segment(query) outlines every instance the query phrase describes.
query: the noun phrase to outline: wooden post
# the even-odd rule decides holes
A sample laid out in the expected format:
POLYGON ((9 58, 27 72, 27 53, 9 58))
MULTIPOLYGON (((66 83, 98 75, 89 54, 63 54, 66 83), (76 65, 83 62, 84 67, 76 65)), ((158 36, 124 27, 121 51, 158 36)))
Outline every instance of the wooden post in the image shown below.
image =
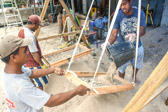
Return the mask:
POLYGON ((145 82, 144 84, 139 90, 136 94, 127 105, 122 112, 138 112, 142 109, 144 105, 148 100, 154 93, 156 90, 167 77, 168 75, 168 53, 166 53, 166 54, 160 62, 152 73, 149 77, 145 82))
MULTIPOLYGON (((45 1, 42 12, 40 16, 41 20, 42 23, 44 18, 44 17, 46 13, 47 8, 50 0, 45 0, 45 1)), ((39 26, 40 27, 36 30, 35 34, 36 38, 38 37, 41 27, 39 26)))
MULTIPOLYGON (((65 9, 66 12, 70 18, 74 27, 78 30, 80 30, 80 26, 79 28, 75 22, 74 23, 74 18, 73 17, 68 9, 68 8, 63 0, 59 0, 59 1, 64 9, 65 9)), ((85 43, 88 48, 90 48, 89 44, 88 46, 87 37, 86 39, 85 35, 82 34, 82 39, 84 43, 85 43)))

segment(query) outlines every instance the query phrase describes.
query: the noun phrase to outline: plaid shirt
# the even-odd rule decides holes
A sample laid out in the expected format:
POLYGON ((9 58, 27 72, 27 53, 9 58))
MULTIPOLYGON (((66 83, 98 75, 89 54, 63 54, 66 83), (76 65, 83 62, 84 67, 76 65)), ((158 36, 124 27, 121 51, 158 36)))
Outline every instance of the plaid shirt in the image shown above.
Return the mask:
MULTIPOLYGON (((34 59, 28 47, 27 48, 28 60, 26 64, 24 64, 24 66, 29 67, 35 67, 40 66, 34 59)), ((38 51, 37 51, 39 54, 41 59, 42 57, 41 50, 39 44, 37 40, 36 39, 36 43, 38 51)), ((24 38, 25 38, 24 31, 24 29, 20 30, 20 31, 18 35, 19 37, 24 38)))

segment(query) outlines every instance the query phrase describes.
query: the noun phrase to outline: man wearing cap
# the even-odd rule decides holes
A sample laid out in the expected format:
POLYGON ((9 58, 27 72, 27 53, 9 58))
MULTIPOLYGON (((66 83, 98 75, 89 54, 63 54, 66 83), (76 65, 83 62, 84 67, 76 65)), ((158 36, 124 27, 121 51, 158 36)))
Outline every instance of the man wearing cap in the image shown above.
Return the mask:
MULTIPOLYGON (((29 68, 32 69, 43 69, 47 68, 47 65, 44 64, 42 60, 42 56, 40 47, 38 42, 34 34, 32 33, 34 32, 39 28, 37 27, 41 26, 41 21, 39 16, 35 15, 30 15, 32 16, 29 16, 28 20, 28 24, 26 28, 24 28, 20 31, 18 36, 22 38, 31 38, 33 39, 33 43, 30 45, 28 45, 28 57, 29 55, 28 61, 24 66, 29 68)), ((44 76, 39 78, 33 79, 33 80, 36 86, 37 87, 43 90, 43 86, 48 83, 48 76, 44 76)))
POLYGON ((4 63, 5 61, 5 67, 2 69, 1 74, 3 87, 6 98, 5 99, 8 106, 10 112, 43 112, 43 106, 53 107, 64 103, 69 100, 73 97, 77 95, 81 96, 87 93, 88 90, 89 89, 81 85, 76 88, 73 90, 64 93, 60 93, 55 95, 50 95, 36 87, 34 85, 31 81, 30 78, 36 78, 44 76, 47 74, 54 73, 61 76, 64 74, 64 71, 60 68, 51 67, 46 69, 36 69, 32 70, 24 67, 23 66, 27 61, 28 60, 27 49, 27 45, 28 45, 32 44, 33 40, 30 38, 22 39, 16 36, 9 35, 7 36, 0 37, 0 58, 4 63))

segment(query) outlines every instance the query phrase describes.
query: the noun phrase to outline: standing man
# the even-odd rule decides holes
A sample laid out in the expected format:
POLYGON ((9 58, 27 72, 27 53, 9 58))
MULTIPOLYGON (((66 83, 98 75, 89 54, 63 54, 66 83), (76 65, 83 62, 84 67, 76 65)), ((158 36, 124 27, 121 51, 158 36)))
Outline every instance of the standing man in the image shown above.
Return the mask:
POLYGON ((0 59, 5 63, 5 67, 3 68, 1 73, 2 83, 5 95, 5 99, 8 106, 10 112, 43 112, 43 106, 53 107, 64 103, 71 99, 73 97, 77 95, 81 96, 86 94, 89 89, 81 85, 74 89, 70 91, 54 95, 50 95, 36 87, 34 85, 31 81, 30 78, 35 78, 42 77, 46 75, 51 73, 55 73, 61 76, 65 73, 64 72, 61 68, 57 68, 53 67, 45 69, 34 69, 32 70, 28 68, 23 67, 23 64, 27 63, 28 58, 27 51, 27 45, 29 45, 34 41, 30 38, 22 39, 16 36, 10 35, 6 36, 4 36, 0 37, 0 59))
MULTIPOLYGON (((138 13, 138 9, 136 7, 132 7, 132 0, 122 0, 121 6, 121 10, 119 10, 118 15, 115 22, 111 35, 109 40, 109 44, 113 44, 116 40, 120 43, 125 41, 127 40, 133 43, 135 46, 136 48, 136 37, 137 31, 138 13), (117 36, 118 34, 118 38, 117 36)), ((143 45, 141 41, 141 39, 139 39, 138 54, 136 69, 135 80, 136 82, 136 75, 139 69, 141 69, 143 67, 143 63, 144 51, 143 45)), ((119 76, 123 78, 124 78, 125 74, 125 71, 129 63, 131 62, 131 63, 133 67, 133 73, 134 75, 135 58, 134 58, 125 64, 120 67, 119 68, 119 76)), ((146 28, 145 19, 145 15, 143 11, 141 11, 140 26, 140 33, 139 35, 140 37, 144 35, 145 33, 146 28)), ((132 76, 133 78, 133 75, 132 76)))
MULTIPOLYGON (((31 38, 33 39, 33 43, 30 45, 28 45, 28 55, 29 57, 27 62, 24 66, 29 68, 32 69, 43 69, 47 68, 47 65, 44 64, 42 60, 42 55, 40 47, 38 42, 34 34, 32 33, 34 32, 39 28, 37 27, 41 26, 41 21, 39 16, 35 15, 30 15, 32 16, 29 16, 28 20, 27 24, 28 23, 26 28, 24 28, 20 31, 18 36, 22 38, 31 38)), ((43 90, 43 86, 48 83, 48 77, 47 75, 39 78, 33 79, 34 83, 35 83, 36 87, 41 88, 39 89, 43 90)))

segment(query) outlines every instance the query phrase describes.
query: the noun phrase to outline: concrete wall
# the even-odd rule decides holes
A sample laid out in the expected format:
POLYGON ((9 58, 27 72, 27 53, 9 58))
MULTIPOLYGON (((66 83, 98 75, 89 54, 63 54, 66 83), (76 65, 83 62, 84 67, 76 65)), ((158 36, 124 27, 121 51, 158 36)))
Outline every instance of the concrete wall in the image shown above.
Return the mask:
POLYGON ((161 21, 161 26, 165 25, 168 26, 168 0, 165 0, 164 8, 161 21))

